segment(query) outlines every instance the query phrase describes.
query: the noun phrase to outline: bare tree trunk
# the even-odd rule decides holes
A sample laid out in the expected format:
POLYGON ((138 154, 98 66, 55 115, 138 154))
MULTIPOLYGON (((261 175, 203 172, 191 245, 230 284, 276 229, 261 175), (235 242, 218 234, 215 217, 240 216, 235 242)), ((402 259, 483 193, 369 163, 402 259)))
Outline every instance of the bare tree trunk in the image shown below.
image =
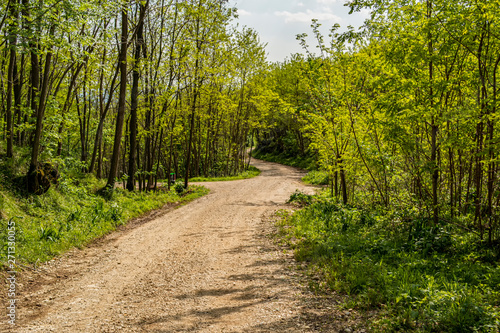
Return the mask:
MULTIPOLYGON (((107 96, 108 101, 105 107, 103 105, 104 98, 103 83, 103 77, 104 73, 101 71, 100 80, 100 89, 99 87, 100 95, 100 110, 99 121, 98 126, 96 131, 95 142, 96 143, 102 143, 102 135, 104 127, 104 122, 112 101, 115 89, 115 85, 117 77, 120 72, 120 62, 115 71, 110 87, 109 96, 107 96)), ((87 172, 91 173, 94 171, 97 153, 98 146, 95 144, 93 150, 90 166, 87 172)), ((106 53, 104 50, 103 56, 103 60, 102 65, 104 62, 106 53)), ((98 161, 98 163, 102 163, 102 161, 98 161)))
POLYGON ((18 18, 17 1, 11 1, 8 10, 11 21, 8 33, 8 43, 10 50, 10 57, 8 69, 8 73, 6 111, 6 125, 7 147, 6 154, 8 158, 13 157, 13 136, 14 138, 13 127, 12 96, 14 77, 14 70, 16 63, 17 34, 17 24, 18 18))
MULTIPOLYGON (((80 64, 72 74, 71 81, 67 93, 65 102, 61 111, 62 120, 58 131, 59 137, 57 153, 57 156, 60 156, 62 152, 62 141, 61 137, 63 132, 66 114, 72 103, 74 97, 73 92, 76 82, 76 80, 81 70, 85 66, 85 62, 80 64)), ((85 93, 86 74, 85 72, 84 87, 84 97, 85 93)), ((86 103, 85 98, 84 99, 84 103, 86 103)), ((84 143, 82 141, 82 146, 84 143)))
MULTIPOLYGON (((432 176, 432 196, 433 224, 437 225, 439 221, 438 190, 439 178, 438 153, 437 135, 438 137, 438 126, 434 115, 433 114, 431 124, 431 154, 432 176)), ((432 59, 433 53, 432 33, 429 28, 428 39, 429 65, 429 78, 430 86, 429 90, 430 102, 431 111, 434 107, 434 92, 433 88, 434 72, 434 64, 432 59)), ((427 19, 430 20, 432 16, 433 6, 431 0, 427 0, 427 19)))
POLYGON ((122 18, 121 40, 121 44, 119 60, 120 74, 120 91, 117 116, 116 121, 115 136, 113 149, 113 153, 111 159, 110 171, 108 177, 106 188, 111 190, 114 188, 115 180, 117 174, 119 162, 120 148, 122 136, 126 102, 127 76, 127 53, 128 31, 128 16, 127 9, 124 3, 121 14, 122 18))
POLYGON ((136 147, 137 143, 137 119, 138 97, 138 91, 140 75, 139 69, 141 54, 141 48, 143 45, 143 33, 145 9, 146 9, 145 5, 141 1, 140 8, 140 14, 136 36, 135 40, 136 40, 134 60, 133 81, 131 95, 131 107, 129 143, 129 159, 128 176, 126 188, 130 191, 135 191, 135 186, 136 147))
MULTIPOLYGON (((43 125, 45 107, 49 85, 49 80, 52 57, 52 46, 47 51, 43 76, 42 88, 39 95, 39 99, 36 117, 36 125, 32 149, 31 159, 28 172, 28 190, 31 192, 36 192, 39 186, 36 181, 36 177, 30 177, 37 169, 40 147, 40 143, 43 125)), ((38 63, 38 57, 33 49, 32 53, 33 79, 38 80, 37 69, 39 68, 38 63)), ((52 25, 48 36, 53 37, 55 32, 55 25, 52 25)))
POLYGON ((342 157, 341 159, 340 155, 337 159, 338 162, 337 163, 340 169, 339 171, 342 195, 343 203, 346 204, 348 203, 347 184, 346 180, 342 157))

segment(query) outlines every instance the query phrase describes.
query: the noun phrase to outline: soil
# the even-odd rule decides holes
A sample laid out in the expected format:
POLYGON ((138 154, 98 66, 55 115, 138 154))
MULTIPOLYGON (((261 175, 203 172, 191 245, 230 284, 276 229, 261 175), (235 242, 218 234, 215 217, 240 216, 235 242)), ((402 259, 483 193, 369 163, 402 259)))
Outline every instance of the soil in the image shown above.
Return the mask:
MULTIPOLYGON (((309 278, 300 271, 289 250, 281 248, 268 236, 275 231, 272 222, 274 212, 287 207, 285 202, 296 189, 311 193, 314 189, 299 182, 304 173, 298 169, 256 160, 252 163, 263 172, 259 177, 236 181, 203 183, 211 193, 191 203, 175 208, 166 207, 132 223, 83 249, 75 249, 45 264, 19 273, 17 291, 19 295, 16 326, 11 328, 4 319, 0 323, 0 331, 27 332, 313 332, 364 332, 361 316, 355 311, 339 307, 340 295, 314 295, 306 285, 309 278)), ((8 300, 1 298, 3 305, 8 300)))

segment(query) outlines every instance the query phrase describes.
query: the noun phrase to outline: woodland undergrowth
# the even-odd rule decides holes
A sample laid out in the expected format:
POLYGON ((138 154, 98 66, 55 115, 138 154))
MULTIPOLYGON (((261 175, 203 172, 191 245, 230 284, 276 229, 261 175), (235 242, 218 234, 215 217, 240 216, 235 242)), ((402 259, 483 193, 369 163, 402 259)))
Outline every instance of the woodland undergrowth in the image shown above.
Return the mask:
POLYGON ((313 196, 297 192, 291 196, 290 202, 303 207, 293 213, 282 211, 279 226, 281 240, 293 248, 296 260, 307 263, 307 273, 320 279, 310 279, 310 287, 317 292, 336 291, 348 296, 343 306, 349 308, 355 308, 361 311, 376 310, 378 314, 370 323, 371 330, 381 332, 395 331, 414 332, 498 332, 500 325, 500 268, 498 264, 498 252, 480 241, 479 236, 450 226, 444 222, 433 227, 428 227, 428 221, 412 210, 384 209, 361 204, 344 205, 329 196, 326 192, 313 196))
MULTIPOLYGON (((74 247, 82 247, 90 242, 111 232, 121 225, 152 210, 160 208, 167 204, 179 204, 193 200, 207 193, 208 189, 198 186, 192 186, 178 194, 173 188, 170 192, 160 187, 158 191, 132 192, 117 187, 109 198, 98 195, 98 190, 104 186, 106 180, 100 180, 91 175, 80 173, 70 158, 59 162, 59 168, 61 175, 58 185, 54 185, 44 195, 32 195, 24 191, 21 180, 13 171, 12 162, 0 162, 1 175, 0 184, 0 261, 3 267, 7 264, 8 242, 8 225, 15 224, 16 265, 20 266, 45 262, 74 247)), ((21 169, 18 174, 24 174, 21 169)))

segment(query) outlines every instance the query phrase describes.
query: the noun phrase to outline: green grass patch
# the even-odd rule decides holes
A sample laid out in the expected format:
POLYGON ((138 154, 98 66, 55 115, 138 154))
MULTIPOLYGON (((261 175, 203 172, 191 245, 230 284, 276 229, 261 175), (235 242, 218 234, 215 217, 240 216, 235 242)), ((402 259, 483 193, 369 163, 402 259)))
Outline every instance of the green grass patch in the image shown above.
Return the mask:
POLYGON ((3 185, 0 189, 0 209, 2 216, 0 220, 0 262, 5 266, 7 262, 8 240, 9 231, 8 226, 9 221, 15 223, 16 259, 17 263, 28 264, 47 261, 64 252, 74 247, 81 247, 93 240, 109 233, 130 220, 151 210, 159 208, 168 203, 188 202, 209 192, 205 187, 193 186, 180 195, 173 191, 129 192, 119 188, 114 191, 109 201, 95 194, 98 189, 104 186, 104 182, 89 176, 77 178, 67 178, 63 176, 58 187, 53 187, 46 193, 40 196, 32 195, 27 196, 3 185))
POLYGON ((252 153, 252 157, 266 161, 279 163, 282 164, 307 170, 313 170, 317 169, 316 162, 314 156, 310 156, 306 155, 307 156, 293 155, 291 156, 284 153, 279 154, 271 153, 264 154, 257 150, 252 153))
POLYGON ((500 270, 495 252, 479 242, 476 236, 464 233, 445 224, 429 228, 426 220, 413 216, 409 213, 345 206, 329 198, 318 196, 312 198, 295 193, 291 199, 307 206, 291 215, 284 215, 280 225, 280 233, 283 240, 293 247, 296 260, 308 262, 308 273, 321 276, 321 282, 314 287, 320 290, 333 290, 349 295, 346 306, 366 310, 377 310, 378 314, 370 324, 371 330, 381 332, 498 332, 500 325, 500 270))
POLYGON ((313 170, 314 171, 309 171, 302 179, 303 182, 307 184, 316 185, 328 185, 329 183, 329 177, 327 172, 323 171, 313 170))
MULTIPOLYGON (((259 175, 260 175, 261 171, 257 168, 253 166, 249 166, 249 169, 242 172, 238 174, 233 176, 219 177, 197 177, 189 178, 190 182, 203 182, 224 181, 231 181, 236 180, 247 179, 255 177, 259 175)), ((182 181, 182 179, 179 180, 182 181)))

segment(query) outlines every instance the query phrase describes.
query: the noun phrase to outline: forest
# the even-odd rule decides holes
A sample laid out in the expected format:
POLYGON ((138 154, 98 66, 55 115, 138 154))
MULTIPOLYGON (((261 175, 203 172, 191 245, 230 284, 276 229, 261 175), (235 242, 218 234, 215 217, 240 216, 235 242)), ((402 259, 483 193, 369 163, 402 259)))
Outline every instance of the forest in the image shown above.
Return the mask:
MULTIPOLYGON (((49 256, 63 251, 53 246, 69 232, 69 217, 42 227, 38 224, 46 218, 40 211, 69 196, 83 196, 78 187, 88 186, 83 197, 93 202, 81 211, 75 208, 83 203, 72 202, 64 211, 86 228, 84 214, 116 215, 114 205, 98 196, 124 184, 117 196, 144 198, 155 193, 172 174, 183 181, 178 193, 188 189, 189 178, 237 176, 250 167, 246 152, 256 144, 255 157, 309 169, 310 182, 323 185, 325 191, 315 196, 295 192, 290 199, 302 208, 293 214, 283 213, 282 234, 295 247, 297 259, 309 262, 311 274, 320 274, 324 281, 316 287, 336 290, 355 297, 351 306, 363 309, 378 309, 381 314, 373 320, 375 329, 462 332, 498 332, 500 325, 500 205, 498 108, 500 51, 500 0, 353 0, 345 2, 352 12, 369 9, 372 14, 361 29, 332 26, 329 35, 322 35, 320 21, 312 20, 311 31, 296 36, 304 52, 275 63, 267 62, 265 47, 254 29, 236 26, 238 11, 223 0, 156 0, 134 1, 10 0, 1 2, 0 39, 0 120, 1 218, 4 224, 32 204, 34 220, 26 227, 25 238, 44 240, 49 256)), ((32 248, 26 253, 25 262, 35 262, 40 248, 32 248)), ((63 247, 86 243, 75 238, 63 247)))
POLYGON ((80 168, 83 173, 95 174, 99 178, 107 178, 107 188, 125 176, 128 189, 153 189, 159 176, 164 179, 172 172, 187 180, 189 176, 218 176, 238 173, 242 168, 241 157, 258 108, 253 100, 257 93, 256 75, 264 69, 265 54, 256 32, 248 28, 237 30, 228 25, 237 13, 235 9, 226 7, 223 1, 97 2, 32 2, 10 1, 4 5, 4 14, 0 28, 4 33, 2 43, 2 124, 6 158, 18 157, 20 168, 26 168, 27 189, 32 193, 45 192, 47 180, 39 176, 48 163, 57 164, 59 169, 80 168))
POLYGON ((318 288, 324 287, 356 296, 352 304, 359 308, 382 307, 382 315, 373 321, 379 331, 499 332, 499 306, 500 214, 498 103, 498 74, 500 59, 499 1, 356 1, 346 3, 352 12, 370 8, 371 16, 361 31, 350 28, 343 33, 338 25, 333 26, 328 37, 321 34, 319 21, 313 20, 311 29, 316 45, 308 46, 307 33, 296 36, 306 55, 295 55, 282 63, 272 64, 269 74, 273 78, 274 90, 282 104, 264 117, 267 127, 259 129, 259 145, 256 157, 313 170, 304 181, 328 185, 329 190, 320 197, 311 197, 297 192, 290 199, 307 208, 284 218, 283 229, 299 259, 310 263, 310 274, 323 276, 318 288))

